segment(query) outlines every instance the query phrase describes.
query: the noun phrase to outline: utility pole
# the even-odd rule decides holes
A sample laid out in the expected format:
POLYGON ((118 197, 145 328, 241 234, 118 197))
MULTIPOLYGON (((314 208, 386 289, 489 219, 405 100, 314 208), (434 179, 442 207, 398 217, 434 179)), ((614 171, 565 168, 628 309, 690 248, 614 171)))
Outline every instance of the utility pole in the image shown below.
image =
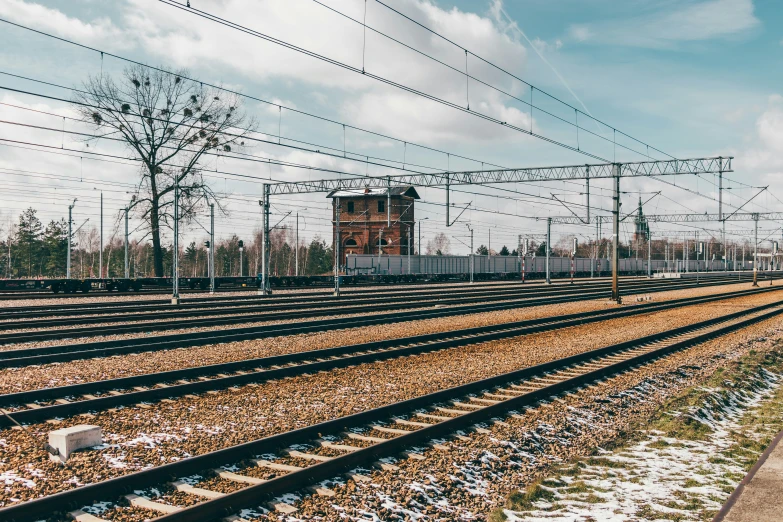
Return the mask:
POLYGON ((473 252, 474 246, 474 232, 473 228, 471 228, 469 224, 466 224, 470 232, 470 244, 469 263, 470 279, 470 283, 474 283, 474 256, 473 252))
POLYGON ((759 217, 757 213, 753 213, 754 225, 754 242, 753 265, 753 282, 752 286, 757 287, 758 285, 757 279, 758 251, 758 221, 759 217))
POLYGON ((409 223, 407 226, 407 251, 408 271, 409 276, 411 273, 411 227, 409 223))
POLYGON ((296 216, 296 222, 295 243, 295 275, 299 277, 299 217, 297 211, 296 216))
POLYGON ((180 305, 179 284, 179 231, 178 227, 179 217, 179 177, 177 176, 175 180, 174 195, 174 219, 173 257, 173 290, 171 304, 176 305, 180 305))
POLYGON ((524 283, 524 265, 522 249, 522 236, 518 234, 518 247, 517 249, 518 253, 518 257, 520 268, 520 277, 522 282, 524 283))
POLYGON ((421 220, 419 220, 418 223, 418 273, 422 273, 421 260, 421 252, 422 248, 421 239, 421 220))
POLYGON ((391 226, 391 180, 390 176, 387 176, 387 203, 386 207, 387 221, 387 227, 390 228, 391 226))
POLYGON ((699 281, 700 266, 699 257, 702 251, 702 246, 699 241, 698 234, 698 230, 695 234, 696 261, 697 283, 698 285, 699 281))
POLYGON ((100 237, 99 266, 99 278, 103 278, 103 194, 101 190, 100 197, 100 237))
POLYGON ((613 232, 612 287, 612 300, 619 304, 621 303, 621 299, 619 289, 619 225, 620 203, 620 164, 616 164, 612 166, 614 180, 613 203, 613 232))
POLYGON ((74 199, 73 203, 69 205, 68 212, 68 232, 67 251, 66 274, 66 279, 71 279, 71 263, 72 241, 72 211, 76 203, 77 199, 74 199))
POLYGON ((651 250, 651 245, 652 241, 651 232, 648 232, 647 239, 648 237, 648 265, 647 270, 648 274, 648 278, 652 278, 652 272, 651 267, 652 263, 651 250))
POLYGON ((340 279, 339 275, 340 253, 340 219, 341 211, 340 200, 339 196, 334 198, 335 220, 334 253, 335 256, 334 261, 334 297, 340 297, 340 279))
POLYGON ((262 260, 262 275, 261 284, 258 291, 258 295, 262 295, 266 296, 271 294, 271 286, 269 278, 269 267, 270 245, 269 232, 270 188, 269 184, 262 184, 263 198, 259 203, 262 208, 263 221, 262 260))
POLYGON ((721 236, 724 258, 724 271, 727 271, 728 255, 726 248, 726 227, 723 217, 723 162, 722 157, 719 157, 719 218, 722 227, 721 236))
POLYGON ((546 246, 546 284, 551 284, 550 270, 551 232, 551 224, 552 220, 550 216, 547 219, 546 246))
POLYGON ((601 220, 599 216, 596 219, 596 235, 594 249, 594 260, 591 260, 591 278, 595 277, 594 276, 594 264, 598 264, 599 248, 599 229, 601 220))
POLYGON ((211 246, 209 254, 210 276, 210 293, 213 294, 215 293, 215 271, 214 254, 216 247, 215 243, 214 230, 214 203, 210 203, 210 236, 211 246))
POLYGON ((125 279, 129 279, 129 236, 128 217, 129 211, 129 207, 126 206, 124 210, 125 236, 124 247, 124 275, 125 279))

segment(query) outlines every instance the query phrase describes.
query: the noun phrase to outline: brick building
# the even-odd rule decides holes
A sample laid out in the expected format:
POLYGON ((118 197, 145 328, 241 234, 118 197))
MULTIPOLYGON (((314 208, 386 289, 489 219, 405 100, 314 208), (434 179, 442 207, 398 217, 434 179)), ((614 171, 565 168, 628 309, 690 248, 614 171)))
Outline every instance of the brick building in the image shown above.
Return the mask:
POLYGON ((379 245, 383 254, 396 255, 408 255, 409 235, 412 254, 414 246, 413 230, 414 226, 414 201, 420 198, 414 187, 410 186, 391 187, 389 195, 387 189, 369 188, 354 190, 334 190, 326 196, 332 199, 333 209, 333 239, 336 235, 336 202, 339 198, 340 214, 341 263, 345 263, 345 255, 350 254, 379 254, 379 245), (392 226, 387 226, 389 220, 392 226))

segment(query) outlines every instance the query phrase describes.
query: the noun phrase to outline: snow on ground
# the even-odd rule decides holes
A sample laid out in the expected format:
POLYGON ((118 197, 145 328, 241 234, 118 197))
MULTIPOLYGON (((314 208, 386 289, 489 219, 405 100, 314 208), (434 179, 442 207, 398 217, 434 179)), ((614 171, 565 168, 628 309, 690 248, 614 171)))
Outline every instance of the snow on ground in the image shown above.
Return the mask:
POLYGON ((675 416, 684 415, 708 426, 711 430, 703 440, 690 440, 667 437, 660 431, 647 432, 645 439, 631 446, 611 452, 602 451, 598 456, 586 460, 577 473, 554 476, 542 483, 547 499, 534 502, 534 510, 521 512, 504 511, 510 521, 543 522, 657 520, 702 520, 706 514, 718 510, 745 473, 748 460, 740 453, 728 451, 736 444, 731 432, 740 432, 742 416, 772 394, 781 383, 780 377, 762 369, 751 386, 745 389, 735 389, 729 382, 719 389, 707 389, 707 398, 702 406, 681 412, 672 412, 675 416))

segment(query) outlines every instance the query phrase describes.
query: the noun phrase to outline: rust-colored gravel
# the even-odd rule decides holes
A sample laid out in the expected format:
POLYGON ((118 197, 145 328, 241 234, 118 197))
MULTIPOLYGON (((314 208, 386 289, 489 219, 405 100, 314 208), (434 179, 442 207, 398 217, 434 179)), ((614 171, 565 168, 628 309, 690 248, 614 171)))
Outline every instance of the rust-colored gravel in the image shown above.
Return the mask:
MULTIPOLYGON (((602 300, 570 303, 473 314, 445 318, 396 323, 314 333, 180 349, 75 361, 22 368, 0 369, 0 394, 129 376, 176 369, 250 359, 344 345, 462 329, 613 307, 614 304, 602 300)), ((742 289, 746 286, 730 285, 690 290, 682 290, 653 295, 656 301, 713 294, 742 289)), ((297 324, 293 321, 254 324, 297 324)), ((625 304, 636 304, 635 297, 625 299, 625 304)), ((40 345, 61 345, 69 342, 53 342, 40 345)), ((210 331, 218 328, 205 328, 190 331, 210 331)), ((147 337, 154 338, 152 331, 147 337)))
POLYGON ((520 368, 728 313, 747 307, 778 300, 776 293, 651 314, 642 318, 622 319, 540 334, 369 364, 205 394, 198 397, 98 413, 94 417, 65 419, 57 428, 89 421, 103 427, 107 448, 76 453, 65 469, 50 463, 39 444, 50 424, 31 425, 36 441, 17 430, 2 430, 3 458, 0 473, 16 469, 19 477, 34 482, 28 485, 14 479, 6 488, 1 500, 24 499, 73 487, 74 481, 90 482, 273 434, 520 368))

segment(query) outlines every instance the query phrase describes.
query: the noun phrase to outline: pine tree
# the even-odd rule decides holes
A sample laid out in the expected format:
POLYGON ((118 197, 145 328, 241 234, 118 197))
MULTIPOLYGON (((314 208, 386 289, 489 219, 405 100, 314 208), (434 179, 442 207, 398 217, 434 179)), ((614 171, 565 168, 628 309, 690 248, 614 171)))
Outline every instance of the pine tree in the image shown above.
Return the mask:
POLYGON ((36 267, 41 258, 41 243, 42 225, 40 221, 36 216, 36 210, 29 208, 20 215, 17 233, 14 241, 16 253, 15 255, 20 271, 20 275, 24 274, 27 277, 33 277, 36 267))
POLYGON ((331 248, 327 248, 324 240, 319 236, 315 236, 311 242, 307 254, 307 260, 306 273, 310 275, 316 275, 328 273, 333 269, 333 252, 331 248))
POLYGON ((499 253, 499 255, 503 256, 507 256, 510 254, 508 248, 504 245, 501 249, 499 253))
POLYGON ((42 243, 43 254, 45 257, 45 274, 49 277, 62 277, 66 274, 67 240, 67 223, 64 218, 59 221, 50 221, 43 234, 42 243))
POLYGON ((484 245, 480 245, 476 251, 476 254, 481 255, 488 255, 489 253, 488 248, 484 245))

